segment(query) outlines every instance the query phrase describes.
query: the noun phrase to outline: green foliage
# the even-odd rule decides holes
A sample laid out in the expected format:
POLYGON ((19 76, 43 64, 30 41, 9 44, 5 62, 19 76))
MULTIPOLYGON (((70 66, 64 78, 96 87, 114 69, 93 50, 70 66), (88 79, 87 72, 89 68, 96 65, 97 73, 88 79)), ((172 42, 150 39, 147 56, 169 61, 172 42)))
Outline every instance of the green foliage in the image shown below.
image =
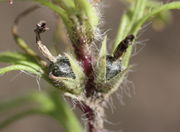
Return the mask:
POLYGON ((68 58, 73 71, 75 75, 76 79, 78 82, 79 84, 84 77, 85 76, 83 70, 75 59, 76 58, 74 58, 71 56, 67 54, 65 54, 67 58, 68 58))
POLYGON ((74 114, 73 113, 70 108, 59 95, 57 91, 52 91, 54 92, 49 92, 49 94, 41 92, 34 92, 30 94, 23 96, 19 97, 6 101, 0 103, 0 114, 2 113, 5 115, 9 115, 6 113, 10 113, 14 110, 18 108, 21 108, 25 106, 31 106, 32 104, 32 107, 24 110, 24 109, 20 112, 18 112, 13 115, 12 115, 5 120, 1 122, 0 123, 0 130, 1 130, 12 123, 18 119, 20 119, 30 115, 35 114, 46 115, 58 121, 58 123, 59 123, 64 126, 66 132, 74 132, 74 131, 78 132, 82 132, 82 129, 74 114))
POLYGON ((84 87, 84 81, 85 75, 83 71, 83 70, 75 59, 71 56, 67 54, 65 54, 66 56, 69 60, 70 64, 72 68, 72 72, 73 71, 75 75, 75 79, 74 79, 70 81, 66 82, 66 85, 72 85, 69 87, 73 87, 74 90, 73 90, 76 95, 79 95, 82 91, 84 87))
POLYGON ((17 65, 13 64, 15 65, 8 66, 4 68, 1 68, 0 70, 0 74, 2 74, 12 71, 14 71, 17 70, 15 71, 19 70, 26 71, 30 73, 32 73, 36 75, 42 75, 38 73, 38 72, 31 68, 27 66, 21 65, 17 65))
POLYGON ((92 28, 95 29, 97 28, 98 20, 100 19, 98 19, 96 11, 94 7, 86 0, 74 0, 77 7, 78 10, 79 8, 79 12, 83 15, 83 14, 86 16, 83 16, 88 18, 88 21, 92 28))
POLYGON ((96 70, 96 74, 97 72, 96 78, 97 80, 95 81, 98 81, 102 82, 106 81, 106 62, 107 64, 106 60, 107 50, 106 52, 107 48, 107 36, 105 36, 104 40, 103 40, 99 55, 98 57, 99 57, 97 61, 96 70))
MULTIPOLYGON (((161 13, 168 10, 176 9, 180 9, 180 2, 173 2, 169 3, 159 6, 155 6, 154 4, 158 5, 156 4, 158 3, 152 3, 151 7, 152 9, 147 11, 146 9, 148 5, 148 8, 150 8, 148 2, 150 1, 146 0, 136 0, 132 2, 132 6, 129 9, 125 14, 123 14, 116 38, 113 45, 112 52, 112 54, 120 42, 121 41, 129 34, 132 34, 136 35, 141 28, 144 23, 154 16, 159 15, 159 13, 161 13)), ((132 51, 132 46, 130 46, 125 54, 123 58, 122 64, 126 67, 128 66, 132 51)))
MULTIPOLYGON (((21 70, 20 66, 21 68, 22 66, 22 70, 26 70, 26 68, 28 68, 27 71, 31 70, 30 69, 35 72, 32 73, 40 74, 39 75, 43 73, 43 71, 40 65, 38 64, 37 63, 35 59, 33 57, 23 53, 11 52, 2 52, 4 53, 0 53, 0 62, 2 62, 16 65, 16 69, 14 66, 14 69, 21 70)), ((13 71, 13 65, 10 69, 12 68, 13 71)))
MULTIPOLYGON (((29 115, 36 114, 47 115, 58 121, 58 123, 62 124, 67 132, 82 132, 82 129, 74 114, 58 93, 58 91, 44 93, 42 92, 37 93, 33 93, 4 102, 0 103, 0 114, 5 113, 11 112, 13 109, 32 104, 37 104, 36 106, 26 110, 16 113, 0 123, 0 130, 16 120, 29 115)), ((77 45, 85 38, 87 44, 91 44, 94 39, 95 30, 98 28, 99 18, 96 11, 94 6, 87 0, 55 0, 52 2, 48 0, 27 0, 37 2, 47 7, 56 13, 61 17, 68 32, 69 37, 74 47, 78 47, 82 45, 77 45)), ((127 35, 132 34, 136 36, 144 23, 145 23, 154 17, 160 21, 164 22, 168 21, 170 17, 169 10, 174 9, 180 9, 180 2, 173 2, 162 5, 158 2, 147 0, 135 0, 127 2, 128 6, 127 11, 123 14, 121 19, 117 34, 112 47, 111 56, 113 54, 120 43, 127 35)), ((51 84, 54 85, 49 79, 47 73, 47 69, 40 63, 41 59, 28 45, 21 37, 15 35, 15 40, 17 44, 25 53, 10 52, 6 52, 0 53, 0 62, 7 63, 11 65, 1 68, 0 69, 0 74, 3 74, 12 71, 16 70, 25 71, 38 76, 42 77, 51 84)), ((106 81, 106 66, 107 62, 106 58, 107 54, 107 37, 105 37, 102 43, 101 49, 99 54, 95 68, 96 76, 95 81, 97 84, 97 89, 108 95, 115 91, 122 82, 126 73, 130 67, 129 63, 133 47, 134 46, 130 45, 125 53, 122 58, 123 70, 111 79, 106 81)), ((73 96, 79 97, 79 95, 84 91, 85 83, 87 78, 84 72, 80 63, 73 57, 65 53, 65 55, 68 59, 71 66, 72 70, 75 75, 75 79, 62 77, 58 77, 57 81, 61 82, 62 86, 60 89, 70 93, 73 96)))

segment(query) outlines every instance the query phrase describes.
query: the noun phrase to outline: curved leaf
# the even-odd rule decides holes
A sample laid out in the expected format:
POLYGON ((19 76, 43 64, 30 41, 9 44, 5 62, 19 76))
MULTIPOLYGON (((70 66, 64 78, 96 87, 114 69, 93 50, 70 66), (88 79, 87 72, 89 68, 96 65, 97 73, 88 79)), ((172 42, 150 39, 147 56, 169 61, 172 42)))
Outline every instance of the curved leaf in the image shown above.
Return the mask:
POLYGON ((75 6, 75 4, 73 0, 56 0, 62 7, 66 9, 67 12, 70 12, 74 10, 75 6))
POLYGON ((145 16, 138 21, 134 27, 131 32, 133 33, 137 33, 137 32, 146 21, 160 12, 174 9, 180 9, 180 2, 176 1, 178 2, 173 2, 166 4, 163 5, 154 9, 145 16))
POLYGON ((2 130, 9 125, 14 122, 18 120, 19 119, 23 118, 30 115, 37 114, 43 114, 41 112, 35 109, 31 109, 33 110, 29 110, 22 112, 16 113, 16 114, 12 116, 7 119, 0 122, 0 130, 2 130))
POLYGON ((22 65, 15 64, 17 65, 13 65, 2 68, 0 68, 0 74, 4 74, 11 71, 15 71, 19 70, 26 71, 33 74, 40 76, 43 74, 39 72, 28 66, 22 65))
POLYGON ((83 132, 81 126, 78 121, 76 117, 69 106, 65 103, 64 99, 60 96, 59 91, 54 91, 52 92, 47 93, 39 92, 35 92, 12 99, 7 101, 3 103, 2 101, 0 104, 0 113, 8 111, 9 112, 11 111, 12 113, 12 108, 17 108, 16 105, 19 108, 26 106, 33 105, 31 108, 27 107, 27 108, 10 115, 6 114, 7 118, 5 120, 1 121, 0 122, 0 130, 1 130, 9 125, 14 122, 27 116, 36 114, 41 115, 45 115, 57 120, 58 123, 63 125, 65 129, 66 132, 83 132), (1 111, 1 108, 3 108, 3 111, 1 111), (12 107, 9 106, 12 105, 12 107))
POLYGON ((0 62, 3 62, 13 64, 20 64, 31 67, 32 68, 35 70, 42 72, 43 72, 41 68, 36 62, 36 60, 32 57, 28 55, 23 53, 13 52, 2 52, 4 53, 0 53, 0 62))

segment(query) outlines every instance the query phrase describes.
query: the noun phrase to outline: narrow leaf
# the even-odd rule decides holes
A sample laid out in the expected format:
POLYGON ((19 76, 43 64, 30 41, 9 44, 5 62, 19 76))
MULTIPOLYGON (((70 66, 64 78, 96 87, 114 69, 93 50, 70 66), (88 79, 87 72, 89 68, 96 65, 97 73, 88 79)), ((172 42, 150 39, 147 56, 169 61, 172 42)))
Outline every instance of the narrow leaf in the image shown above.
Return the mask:
POLYGON ((63 9, 64 7, 67 12, 71 12, 75 9, 75 5, 73 0, 55 0, 63 7, 63 9))
POLYGON ((59 91, 56 91, 55 89, 55 91, 47 93, 39 92, 34 92, 27 94, 29 95, 24 95, 20 97, 19 96, 10 100, 3 102, 1 100, 0 107, 0 113, 4 112, 5 109, 9 111, 11 111, 12 108, 20 108, 31 105, 33 104, 32 108, 26 107, 28 108, 21 111, 22 112, 17 112, 12 115, 11 113, 9 117, 9 115, 8 114, 6 119, 0 122, 0 130, 1 130, 11 124, 20 119, 27 117, 27 116, 36 114, 41 115, 45 115, 50 117, 56 120, 59 124, 64 126, 66 132, 82 132, 82 128, 73 112, 72 112, 70 107, 69 107, 61 96, 60 97, 59 91), (1 111, 1 108, 3 108, 3 111, 1 111))
POLYGON ((145 16, 138 21, 134 27, 131 32, 135 33, 139 32, 138 31, 145 22, 157 14, 163 11, 165 11, 175 9, 180 9, 180 2, 176 1, 178 2, 173 2, 166 4, 165 4, 154 9, 145 16))
POLYGON ((50 1, 46 0, 33 0, 36 1, 45 6, 46 6, 52 10, 57 13, 64 19, 65 19, 67 14, 66 14, 65 10, 60 7, 59 6, 54 4, 50 1))
POLYGON ((123 39, 123 38, 127 37, 125 35, 127 34, 125 33, 127 29, 127 28, 129 25, 129 17, 127 13, 126 13, 122 16, 121 21, 121 23, 119 25, 117 34, 115 38, 115 40, 112 46, 112 50, 111 54, 112 56, 115 50, 119 44, 123 39))
POLYGON ((28 110, 21 112, 17 113, 14 115, 9 117, 9 118, 4 120, 0 122, 0 129, 1 131, 6 127, 18 120, 27 116, 36 114, 40 114, 41 113, 37 110, 31 109, 33 110, 28 110))
POLYGON ((57 91, 54 92, 52 92, 50 96, 56 107, 55 106, 55 110, 52 114, 52 117, 56 119, 61 124, 64 126, 66 132, 83 132, 83 130, 80 124, 75 115, 72 111, 70 107, 65 102, 61 96, 60 97, 57 91))
POLYGON ((16 43, 23 51, 29 55, 33 56, 34 58, 38 60, 39 58, 39 57, 28 45, 21 37, 17 35, 17 27, 16 26, 12 29, 12 33, 16 43))
MULTIPOLYGON (((138 21, 144 16, 144 14, 146 6, 146 1, 148 0, 138 0, 136 1, 132 14, 133 12, 132 17, 130 20, 130 22, 126 33, 126 37, 128 34, 132 34, 136 35, 136 33, 132 32, 132 30, 134 27, 134 26, 137 22, 138 21)), ((129 62, 132 52, 132 46, 133 45, 129 46, 127 50, 126 51, 126 52, 122 58, 122 64, 126 69, 128 66, 129 62)))
POLYGON ((24 60, 29 61, 27 60, 32 61, 33 61, 33 58, 23 53, 13 52, 4 52, 0 53, 0 61, 3 62, 11 63, 12 61, 12 63, 20 60, 24 60))
POLYGON ((88 21, 92 28, 95 29, 97 25, 99 20, 97 15, 96 12, 95 7, 94 9, 93 5, 90 4, 88 0, 74 0, 77 7, 76 9, 81 11, 81 13, 85 13, 87 18, 88 18, 88 21))
POLYGON ((106 60, 107 50, 106 52, 107 48, 106 46, 107 44, 107 36, 105 36, 104 40, 103 40, 99 55, 96 68, 97 72, 96 71, 97 75, 96 79, 97 77, 97 81, 105 81, 106 79, 106 60))
POLYGON ((3 62, 13 64, 20 64, 31 67, 32 68, 35 70, 42 72, 42 71, 41 67, 37 64, 35 59, 32 57, 28 55, 23 53, 13 52, 2 52, 4 53, 0 53, 0 62, 3 62))
POLYGON ((18 65, 13 65, 2 68, 0 68, 0 74, 4 74, 11 71, 15 71, 19 70, 26 71, 33 74, 40 76, 41 76, 41 73, 28 66, 22 65, 20 65, 16 64, 18 65))
MULTIPOLYGON (((136 35, 141 28, 142 25, 152 17, 159 13, 163 11, 165 11, 173 9, 180 9, 180 2, 172 2, 167 4, 160 6, 162 7, 158 7, 154 9, 143 17, 141 17, 141 19, 137 21, 136 22, 130 32, 131 33, 135 35, 136 35)), ((132 46, 129 46, 129 47, 123 58, 122 63, 125 67, 127 67, 129 63, 130 57, 132 53, 132 46)))
POLYGON ((64 55, 69 59, 69 60, 71 67, 75 75, 77 81, 78 79, 79 81, 83 79, 84 79, 85 76, 83 70, 76 60, 69 55, 67 54, 64 55))

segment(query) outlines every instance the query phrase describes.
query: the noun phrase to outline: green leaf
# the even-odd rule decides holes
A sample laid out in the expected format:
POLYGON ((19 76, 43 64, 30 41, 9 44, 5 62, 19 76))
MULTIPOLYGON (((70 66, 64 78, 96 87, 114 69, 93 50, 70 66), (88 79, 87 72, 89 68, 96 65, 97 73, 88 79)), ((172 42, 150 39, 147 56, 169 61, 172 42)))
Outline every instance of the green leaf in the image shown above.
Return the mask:
POLYGON ((27 104, 28 101, 29 103, 28 98, 27 96, 19 96, 21 97, 16 97, 16 98, 12 100, 13 99, 2 100, 1 98, 0 105, 0 115, 1 117, 4 113, 8 114, 6 113, 12 113, 13 110, 17 108, 26 104, 27 104))
MULTIPOLYGON (((127 24, 126 28, 123 33, 122 33, 121 29, 119 29, 122 34, 120 34, 124 37, 125 37, 129 34, 134 34, 134 32, 132 32, 132 30, 134 27, 134 26, 136 23, 138 21, 143 17, 146 6, 146 1, 148 0, 136 0, 134 4, 132 4, 131 9, 130 7, 129 12, 132 12, 128 14, 127 15, 128 15, 129 19, 129 23, 127 17, 127 16, 124 16, 124 19, 126 20, 123 20, 127 23, 128 21, 128 26, 127 24)), ((132 50, 132 46, 129 46, 126 52, 122 58, 122 65, 127 68, 127 66, 128 66, 131 55, 132 50)), ((114 47, 116 48, 118 46, 117 42, 116 45, 114 47)), ((113 49, 114 51, 116 50, 114 49, 113 49)))
POLYGON ((65 53, 65 55, 69 60, 72 70, 74 73, 77 81, 81 81, 84 80, 85 76, 85 75, 82 68, 75 59, 71 56, 65 53))
MULTIPOLYGON (((136 1, 132 3, 131 7, 128 9, 127 13, 126 13, 122 16, 122 20, 118 29, 118 32, 113 45, 112 52, 111 54, 113 54, 113 53, 122 40, 128 35, 131 34, 133 34, 133 32, 131 32, 132 29, 138 20, 142 18, 144 14, 144 12, 146 5, 146 0, 136 0, 136 1)), ((132 50, 131 47, 126 50, 129 52, 132 50)), ((126 55, 124 56, 126 56, 130 55, 128 54, 126 55)))
POLYGON ((39 66, 34 58, 28 55, 23 53, 13 52, 2 52, 4 53, 0 53, 0 62, 10 63, 11 64, 20 64, 31 67, 32 68, 37 71, 42 72, 43 72, 43 71, 40 66, 39 66))
POLYGON ((55 76, 51 77, 55 79, 58 80, 58 84, 63 91, 78 95, 79 95, 84 87, 85 75, 82 68, 75 59, 71 56, 67 54, 64 55, 68 58, 68 59, 70 63, 72 70, 75 75, 75 79, 62 77, 53 77, 55 76))
POLYGON ((42 114, 42 113, 35 109, 30 109, 32 110, 27 110, 22 112, 22 111, 13 115, 6 119, 0 122, 0 130, 4 130, 3 129, 11 124, 16 121, 27 116, 37 114, 42 114))
POLYGON ((75 4, 73 0, 55 0, 64 8, 65 8, 66 11, 72 13, 70 12, 74 11, 75 8, 75 4))
POLYGON ((143 24, 151 18, 157 14, 164 11, 175 9, 180 9, 180 2, 176 1, 178 2, 173 2, 165 4, 154 9, 150 12, 148 13, 142 18, 138 21, 136 23, 134 26, 134 27, 131 32, 133 33, 137 33, 140 29, 143 24))
POLYGON ((2 68, 0 68, 0 74, 4 74, 11 71, 15 71, 19 70, 26 71, 33 74, 40 76, 43 74, 39 72, 28 66, 22 65, 18 64, 20 65, 17 64, 15 65, 13 65, 2 68))
POLYGON ((50 1, 46 0, 33 0, 37 2, 38 2, 43 5, 47 7, 59 15, 60 15, 60 16, 62 19, 67 28, 67 29, 69 32, 73 29, 70 28, 73 26, 71 21, 68 15, 68 12, 60 7, 60 6, 55 4, 50 1))
POLYGON ((80 124, 73 112, 72 112, 70 107, 65 103, 64 99, 60 96, 59 91, 54 91, 52 92, 47 93, 39 92, 34 92, 27 94, 29 95, 24 95, 20 97, 19 96, 13 99, 7 101, 6 100, 3 104, 1 100, 0 106, 0 115, 2 112, 6 112, 5 109, 10 112, 12 113, 12 108, 26 108, 27 109, 23 109, 20 113, 19 111, 13 114, 8 115, 8 114, 5 115, 9 117, 0 122, 0 130, 1 130, 19 119, 23 118, 27 116, 36 114, 49 116, 50 117, 56 120, 57 120, 58 123, 64 127, 66 132, 82 132, 82 129, 80 124), (24 106, 29 106, 32 105, 32 107, 26 107, 24 106), (1 110, 1 107, 2 108, 4 109, 1 110))
POLYGON ((117 47, 123 39, 123 38, 127 37, 125 35, 127 34, 125 33, 127 29, 127 28, 129 25, 129 20, 130 22, 129 18, 128 13, 124 13, 121 19, 121 23, 119 25, 117 35, 116 34, 115 40, 112 46, 112 50, 111 54, 112 56, 114 52, 117 47))
POLYGON ((106 35, 102 43, 102 44, 98 58, 96 68, 96 74, 97 72, 96 78, 97 80, 95 81, 101 82, 106 80, 106 60, 107 50, 106 52, 107 48, 106 46, 107 44, 107 37, 106 35))
POLYGON ((172 19, 172 14, 168 11, 164 11, 159 13, 152 19, 152 28, 158 31, 164 29, 166 25, 170 24, 172 19))
MULTIPOLYGON (((140 20, 139 18, 138 22, 137 20, 130 32, 131 33, 135 35, 136 35, 141 28, 142 25, 151 18, 161 12, 173 9, 180 9, 180 2, 172 2, 161 6, 154 9, 150 12, 145 15, 144 17, 142 16, 140 20)), ((130 58, 132 53, 132 46, 129 46, 127 50, 127 51, 123 57, 123 58, 122 62, 123 66, 127 67, 129 63, 130 58)))
POLYGON ((53 4, 51 1, 45 0, 33 0, 37 2, 38 2, 43 5, 46 6, 52 10, 60 15, 63 19, 67 19, 67 15, 66 11, 57 5, 53 4))
POLYGON ((128 34, 132 34, 132 32, 131 31, 137 21, 143 17, 145 11, 146 3, 147 0, 136 0, 135 3, 134 8, 130 11, 132 11, 132 15, 130 19, 130 22, 126 33, 126 37, 128 34))
POLYGON ((80 11, 81 13, 85 13, 85 14, 87 18, 89 23, 94 30, 95 30, 99 20, 98 16, 97 16, 95 8, 94 9, 93 5, 90 4, 88 0, 74 0, 76 5, 76 9, 80 11))
POLYGON ((134 4, 132 4, 132 5, 128 11, 127 14, 129 18, 129 23, 126 30, 125 31, 123 36, 125 37, 130 34, 133 34, 131 31, 134 26, 138 20, 140 20, 143 16, 145 11, 146 3, 147 0, 136 0, 134 4))
POLYGON ((82 129, 80 124, 73 112, 72 112, 70 107, 67 104, 61 96, 59 92, 60 91, 54 90, 56 91, 51 91, 47 94, 48 93, 34 93, 32 94, 32 98, 33 99, 29 98, 34 101, 34 102, 39 104, 39 110, 46 115, 48 115, 54 119, 58 121, 58 123, 60 123, 64 127, 66 132, 82 132, 82 129))
MULTIPOLYGON (((172 16, 171 12, 168 10, 160 12, 153 17, 152 20, 149 21, 152 21, 152 25, 153 29, 158 30, 163 30, 161 29, 165 28, 165 26, 171 22, 172 16)), ((151 0, 149 1, 147 1, 146 6, 146 11, 150 11, 148 10, 153 11, 151 10, 159 7, 162 5, 161 1, 157 1, 151 0)))
POLYGON ((60 94, 56 91, 55 91, 51 93, 50 96, 56 107, 55 108, 51 115, 52 115, 53 119, 54 118, 61 123, 64 127, 66 132, 83 132, 83 130, 79 122, 69 106, 65 102, 61 96, 58 95, 60 94))
POLYGON ((33 59, 33 58, 23 53, 13 52, 3 52, 1 53, 0 54, 0 61, 2 62, 13 63, 17 63, 15 62, 22 60, 27 61, 31 60, 29 61, 36 61, 34 60, 33 59))
POLYGON ((123 55, 122 62, 122 67, 123 65, 126 69, 128 67, 130 59, 132 52, 133 46, 131 45, 129 45, 128 49, 127 49, 125 54, 123 55))
POLYGON ((18 34, 17 31, 17 27, 16 26, 12 28, 12 34, 16 43, 23 51, 29 55, 30 55, 36 59, 39 60, 39 57, 38 56, 28 45, 18 34))

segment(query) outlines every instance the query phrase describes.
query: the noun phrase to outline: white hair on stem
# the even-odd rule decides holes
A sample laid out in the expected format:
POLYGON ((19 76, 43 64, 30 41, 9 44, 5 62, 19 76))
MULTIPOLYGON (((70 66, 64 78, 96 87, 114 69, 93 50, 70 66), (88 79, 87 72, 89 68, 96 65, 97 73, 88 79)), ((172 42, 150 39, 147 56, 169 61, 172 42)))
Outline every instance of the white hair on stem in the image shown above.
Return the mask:
POLYGON ((41 77, 37 76, 36 77, 36 81, 38 86, 38 90, 41 91, 41 88, 40 83, 41 77))
POLYGON ((15 76, 11 77, 10 82, 12 82, 20 76, 23 72, 21 71, 19 71, 15 76))
POLYGON ((31 77, 36 79, 37 87, 38 85, 38 90, 41 91, 40 81, 41 77, 37 75, 32 74, 28 72, 21 70, 21 72, 31 77))
POLYGON ((147 39, 143 40, 134 42, 133 52, 132 53, 132 57, 135 56, 141 52, 143 48, 144 49, 146 45, 146 44, 149 40, 150 39, 147 39), (141 47, 140 48, 140 46, 141 46, 141 47))

